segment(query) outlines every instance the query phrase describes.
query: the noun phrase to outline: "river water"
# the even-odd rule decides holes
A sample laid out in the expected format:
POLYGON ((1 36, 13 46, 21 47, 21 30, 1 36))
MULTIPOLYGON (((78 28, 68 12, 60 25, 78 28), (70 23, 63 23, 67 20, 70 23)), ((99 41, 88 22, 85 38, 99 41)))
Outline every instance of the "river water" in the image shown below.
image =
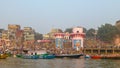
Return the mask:
POLYGON ((56 59, 36 59, 38 60, 32 59, 25 59, 15 58, 9 57, 11 58, 4 59, 0 59, 0 68, 120 68, 120 60, 116 60, 104 59, 80 59, 82 58, 78 59, 67 59, 69 58, 58 59, 54 58, 56 59))

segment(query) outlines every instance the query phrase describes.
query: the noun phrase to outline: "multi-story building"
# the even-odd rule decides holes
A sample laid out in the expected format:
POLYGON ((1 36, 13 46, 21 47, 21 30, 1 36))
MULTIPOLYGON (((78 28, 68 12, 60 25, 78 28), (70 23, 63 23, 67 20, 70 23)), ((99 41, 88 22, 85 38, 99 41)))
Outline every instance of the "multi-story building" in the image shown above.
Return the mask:
POLYGON ((4 40, 9 39, 8 30, 4 30, 3 32, 2 30, 2 40, 4 40))
POLYGON ((3 47, 4 48, 5 47, 6 49, 9 45, 10 47, 10 42, 9 37, 8 30, 3 30, 2 33, 1 44, 3 47))
POLYGON ((68 32, 66 32, 64 36, 64 39, 69 40, 70 40, 70 33, 68 32))
POLYGON ((20 30, 20 25, 12 24, 8 24, 8 31, 9 39, 11 40, 15 40, 16 38, 16 32, 20 30))
POLYGON ((16 35, 16 41, 18 45, 21 45, 23 42, 24 41, 23 30, 18 30, 15 35, 16 35))
POLYGON ((47 34, 44 34, 43 37, 43 39, 49 39, 51 37, 47 34))
POLYGON ((24 41, 34 41, 35 39, 35 31, 30 27, 24 27, 23 32, 24 30, 24 41))
POLYGON ((43 37, 43 39, 55 39, 54 34, 57 33, 62 33, 62 30, 60 29, 51 29, 51 30, 48 34, 44 34, 43 37))
POLYGON ((10 32, 16 32, 14 31, 20 30, 21 26, 20 28, 20 25, 14 24, 8 24, 8 30, 12 31, 10 32))

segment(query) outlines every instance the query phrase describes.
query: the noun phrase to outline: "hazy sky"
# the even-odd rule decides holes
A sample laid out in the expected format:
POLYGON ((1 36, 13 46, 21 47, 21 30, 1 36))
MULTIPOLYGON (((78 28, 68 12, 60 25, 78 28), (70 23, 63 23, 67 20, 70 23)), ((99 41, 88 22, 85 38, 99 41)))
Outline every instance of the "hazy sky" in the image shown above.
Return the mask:
POLYGON ((26 26, 30 26, 36 30, 36 32, 44 33, 48 33, 52 28, 59 28, 63 30, 63 31, 67 28, 69 28, 77 26, 81 26, 87 28, 87 29, 92 28, 97 28, 103 24, 108 23, 112 24, 114 25, 116 21, 120 19, 120 0, 0 0, 0 28, 4 28, 7 29, 7 25, 10 24, 19 24, 23 27, 22 28, 26 26))

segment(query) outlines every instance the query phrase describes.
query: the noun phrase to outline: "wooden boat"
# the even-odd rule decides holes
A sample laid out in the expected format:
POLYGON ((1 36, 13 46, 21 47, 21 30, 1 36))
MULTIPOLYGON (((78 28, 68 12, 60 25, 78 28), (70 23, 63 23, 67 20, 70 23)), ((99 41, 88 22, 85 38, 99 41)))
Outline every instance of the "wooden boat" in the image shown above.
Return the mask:
POLYGON ((58 55, 55 55, 56 58, 65 58, 63 57, 72 58, 80 58, 78 57, 83 56, 83 54, 62 54, 58 55))
POLYGON ((93 59, 101 59, 102 57, 98 55, 95 55, 90 57, 93 59))
POLYGON ((7 54, 0 54, 0 59, 6 59, 7 58, 7 54))

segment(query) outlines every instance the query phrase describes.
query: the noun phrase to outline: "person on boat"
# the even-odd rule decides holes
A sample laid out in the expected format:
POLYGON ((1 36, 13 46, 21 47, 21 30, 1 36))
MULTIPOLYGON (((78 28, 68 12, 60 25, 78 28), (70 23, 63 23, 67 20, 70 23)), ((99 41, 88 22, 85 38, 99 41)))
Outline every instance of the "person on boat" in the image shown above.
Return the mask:
POLYGON ((33 55, 33 53, 30 54, 33 55))
POLYGON ((61 54, 64 52, 60 51, 60 55, 61 54))
POLYGON ((35 54, 36 55, 37 55, 36 51, 35 54))

